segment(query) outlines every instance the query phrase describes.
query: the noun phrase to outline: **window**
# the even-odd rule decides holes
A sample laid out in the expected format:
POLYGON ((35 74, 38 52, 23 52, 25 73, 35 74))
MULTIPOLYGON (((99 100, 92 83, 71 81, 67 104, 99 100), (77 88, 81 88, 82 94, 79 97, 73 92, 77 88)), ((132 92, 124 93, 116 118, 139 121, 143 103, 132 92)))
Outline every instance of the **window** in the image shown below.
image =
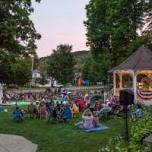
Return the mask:
POLYGON ((143 74, 138 74, 137 77, 137 88, 140 89, 144 90, 148 90, 152 89, 152 74, 145 74, 141 73, 143 74))
POLYGON ((123 74, 122 77, 122 88, 132 88, 133 86, 133 82, 132 75, 130 74, 123 74))

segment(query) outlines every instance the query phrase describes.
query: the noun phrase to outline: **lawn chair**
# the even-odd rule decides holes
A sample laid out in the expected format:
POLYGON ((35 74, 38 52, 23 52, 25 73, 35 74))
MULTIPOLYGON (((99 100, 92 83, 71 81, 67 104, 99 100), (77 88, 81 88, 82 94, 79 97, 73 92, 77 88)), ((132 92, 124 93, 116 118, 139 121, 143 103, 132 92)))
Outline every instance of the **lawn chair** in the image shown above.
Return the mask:
POLYGON ((100 112, 99 111, 99 116, 100 118, 104 118, 108 119, 109 117, 109 116, 111 109, 109 108, 102 108, 100 112))

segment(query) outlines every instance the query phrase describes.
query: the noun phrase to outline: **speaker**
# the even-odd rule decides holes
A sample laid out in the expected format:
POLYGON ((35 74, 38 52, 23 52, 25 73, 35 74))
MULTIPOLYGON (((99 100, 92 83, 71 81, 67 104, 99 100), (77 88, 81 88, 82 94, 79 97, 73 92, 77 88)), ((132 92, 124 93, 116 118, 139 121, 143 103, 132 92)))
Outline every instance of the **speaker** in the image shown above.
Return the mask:
POLYGON ((124 90, 120 90, 119 95, 119 100, 121 105, 130 105, 134 104, 134 94, 132 90, 126 89, 124 90))

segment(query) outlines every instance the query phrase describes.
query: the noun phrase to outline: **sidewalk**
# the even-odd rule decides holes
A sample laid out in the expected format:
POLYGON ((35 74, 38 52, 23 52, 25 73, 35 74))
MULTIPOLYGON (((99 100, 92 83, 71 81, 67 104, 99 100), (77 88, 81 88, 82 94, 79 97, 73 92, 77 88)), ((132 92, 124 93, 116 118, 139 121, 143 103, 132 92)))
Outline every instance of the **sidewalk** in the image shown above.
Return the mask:
POLYGON ((11 135, 0 134, 0 152, 36 152, 37 148, 37 146, 38 145, 34 144, 28 140, 21 136, 11 135))

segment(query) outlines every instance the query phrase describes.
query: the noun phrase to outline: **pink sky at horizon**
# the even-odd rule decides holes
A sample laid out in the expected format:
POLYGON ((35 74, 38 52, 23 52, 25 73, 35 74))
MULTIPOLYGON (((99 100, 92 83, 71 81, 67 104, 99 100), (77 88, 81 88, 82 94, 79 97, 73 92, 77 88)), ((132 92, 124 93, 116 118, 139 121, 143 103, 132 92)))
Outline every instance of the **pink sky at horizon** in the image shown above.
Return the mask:
POLYGON ((86 28, 83 23, 86 19, 85 5, 90 1, 88 0, 68 0, 64 1, 58 0, 52 1, 54 0, 46 0, 39 3, 41 4, 33 2, 33 6, 35 10, 31 17, 35 25, 37 32, 41 34, 42 38, 38 41, 36 43, 38 47, 37 52, 38 56, 41 57, 47 56, 51 54, 52 49, 56 49, 57 45, 62 44, 69 44, 73 46, 73 51, 89 50, 86 46, 86 38, 85 34, 86 32, 86 28))

